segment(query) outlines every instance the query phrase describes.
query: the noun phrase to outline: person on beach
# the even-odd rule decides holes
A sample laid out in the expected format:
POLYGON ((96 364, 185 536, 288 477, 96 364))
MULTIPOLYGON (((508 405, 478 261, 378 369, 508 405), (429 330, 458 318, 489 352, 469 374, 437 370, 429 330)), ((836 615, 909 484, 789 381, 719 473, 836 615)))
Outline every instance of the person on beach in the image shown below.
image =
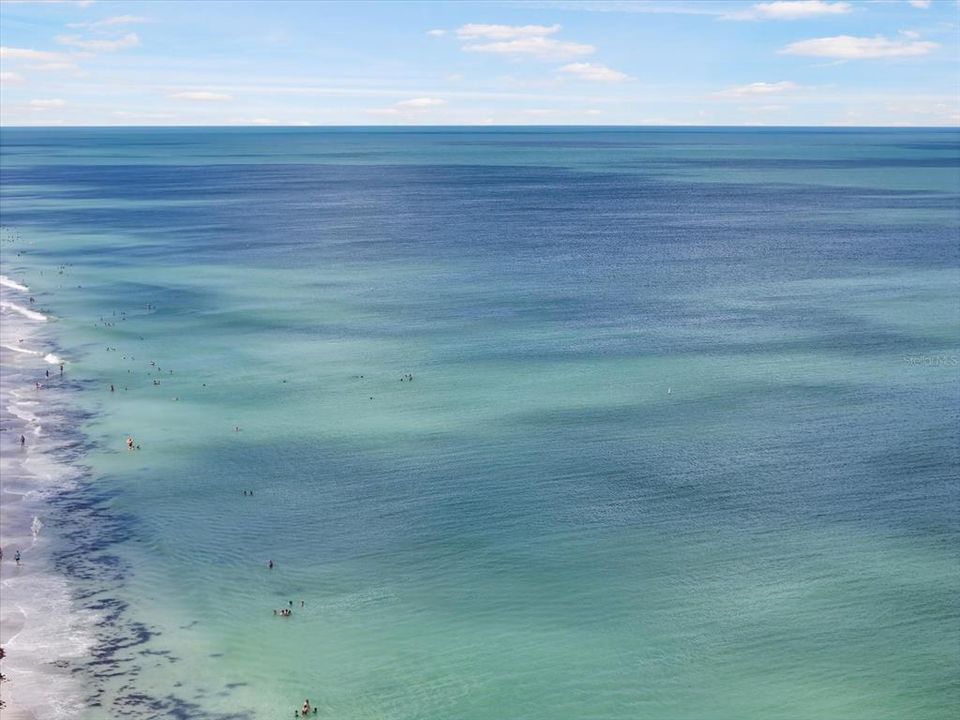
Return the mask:
POLYGON ((25 437, 22 433, 20 436, 20 445, 22 449, 25 445, 25 437))
POLYGON ((14 558, 17 566, 20 566, 21 560, 21 554, 19 549, 15 552, 15 556, 14 558))
POLYGON ((61 364, 59 366, 59 372, 62 377, 64 370, 64 366, 65 365, 61 364))

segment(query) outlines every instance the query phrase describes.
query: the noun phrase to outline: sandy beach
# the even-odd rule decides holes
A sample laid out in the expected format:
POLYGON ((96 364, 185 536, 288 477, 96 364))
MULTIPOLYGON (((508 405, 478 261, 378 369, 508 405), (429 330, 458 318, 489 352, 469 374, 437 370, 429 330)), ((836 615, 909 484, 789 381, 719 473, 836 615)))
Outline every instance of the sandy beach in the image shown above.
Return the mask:
POLYGON ((49 497, 72 484, 78 470, 58 463, 57 454, 63 439, 47 435, 44 429, 45 412, 63 401, 63 390, 34 385, 47 380, 46 371, 59 381, 59 358, 51 353, 51 338, 43 332, 47 320, 24 305, 27 287, 3 277, 0 334, 0 446, 0 542, 4 555, 0 568, 0 642, 5 652, 2 664, 3 718, 13 720, 40 717, 69 717, 81 703, 79 683, 68 671, 70 661, 81 657, 86 644, 81 638, 65 580, 53 571, 50 550, 54 529, 44 522, 49 497))

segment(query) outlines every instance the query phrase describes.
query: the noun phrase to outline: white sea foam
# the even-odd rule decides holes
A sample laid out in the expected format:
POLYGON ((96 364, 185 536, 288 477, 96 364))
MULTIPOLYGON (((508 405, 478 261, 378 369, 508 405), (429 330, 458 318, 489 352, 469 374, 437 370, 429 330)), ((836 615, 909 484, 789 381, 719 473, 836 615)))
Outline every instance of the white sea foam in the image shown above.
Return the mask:
POLYGON ((63 358, 53 353, 44 353, 40 351, 8 344, 2 344, 1 347, 14 352, 38 356, 43 355, 43 360, 48 363, 54 365, 62 364, 65 362, 63 358))
POLYGON ((2 347, 14 352, 35 355, 39 355, 43 354, 42 351, 33 350, 26 348, 18 346, 7 344, 3 344, 2 347))
POLYGON ((45 322, 49 319, 45 315, 8 301, 0 301, 0 308, 6 309, 18 313, 26 318, 42 322, 45 322))
POLYGON ((59 357, 42 349, 49 341, 38 320, 47 320, 43 315, 13 303, 3 302, 3 347, 7 354, 0 389, 0 417, 13 439, 24 433, 28 438, 25 449, 18 448, 1 458, 4 486, 0 539, 5 551, 16 548, 24 554, 20 568, 11 561, 12 551, 4 558, 0 572, 0 617, 6 630, 4 673, 11 682, 3 684, 4 698, 12 715, 57 720, 77 717, 84 704, 85 691, 78 677, 61 664, 81 663, 88 656, 94 640, 95 613, 77 609, 71 596, 69 581, 58 573, 50 554, 50 544, 57 541, 57 522, 50 533, 41 518, 49 516, 48 498, 73 487, 82 479, 83 469, 63 460, 58 452, 72 439, 44 432, 42 422, 58 427, 67 425, 63 390, 55 387, 48 392, 37 392, 30 381, 40 366, 61 361, 59 357), (24 338, 27 348, 15 341, 24 338))
POLYGON ((27 286, 20 284, 4 275, 0 275, 0 285, 24 292, 29 292, 29 288, 27 286))

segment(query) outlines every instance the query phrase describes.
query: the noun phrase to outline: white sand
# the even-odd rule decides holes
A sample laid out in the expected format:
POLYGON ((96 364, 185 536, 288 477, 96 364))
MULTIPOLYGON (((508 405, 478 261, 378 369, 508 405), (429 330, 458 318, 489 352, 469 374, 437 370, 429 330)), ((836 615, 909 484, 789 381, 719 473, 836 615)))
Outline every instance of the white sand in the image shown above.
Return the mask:
MULTIPOLYGON (((6 282, 0 288, 5 301, 0 304, 0 546, 4 552, 0 568, 0 642, 6 654, 0 668, 7 679, 0 686, 2 720, 52 719, 75 717, 83 698, 78 680, 53 663, 80 658, 85 649, 65 580, 51 571, 48 534, 56 529, 44 528, 36 538, 30 528, 34 517, 45 515, 44 494, 56 489, 58 477, 31 473, 30 465, 46 459, 44 450, 51 446, 42 428, 45 391, 33 389, 34 379, 42 379, 49 365, 44 359, 50 348, 40 329, 46 324, 14 308, 22 291, 6 282), (18 549, 23 555, 19 567, 14 557, 18 549), (26 448, 19 445, 21 433, 26 437, 26 448)), ((50 462, 38 463, 48 471, 50 462)))

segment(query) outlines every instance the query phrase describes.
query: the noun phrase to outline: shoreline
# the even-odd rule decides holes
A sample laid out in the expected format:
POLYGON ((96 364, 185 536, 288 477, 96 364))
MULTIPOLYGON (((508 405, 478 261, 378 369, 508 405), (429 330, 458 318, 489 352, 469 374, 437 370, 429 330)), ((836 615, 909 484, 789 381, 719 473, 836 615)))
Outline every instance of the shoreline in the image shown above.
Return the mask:
POLYGON ((58 539, 58 522, 50 500, 76 486, 82 472, 60 455, 71 439, 44 431, 44 426, 62 426, 69 415, 68 392, 57 369, 48 381, 44 371, 60 364, 62 359, 53 351, 47 317, 26 307, 28 287, 3 276, 0 280, 0 359, 3 369, 0 379, 0 545, 3 551, 0 573, 0 642, 5 652, 1 667, 5 679, 0 688, 4 720, 25 720, 76 717, 84 706, 82 684, 71 670, 72 662, 81 659, 93 644, 92 619, 75 607, 67 578, 55 570, 54 554, 58 539), (48 387, 36 388, 34 382, 50 382, 48 387), (22 556, 19 565, 14 558, 18 550, 22 556))

